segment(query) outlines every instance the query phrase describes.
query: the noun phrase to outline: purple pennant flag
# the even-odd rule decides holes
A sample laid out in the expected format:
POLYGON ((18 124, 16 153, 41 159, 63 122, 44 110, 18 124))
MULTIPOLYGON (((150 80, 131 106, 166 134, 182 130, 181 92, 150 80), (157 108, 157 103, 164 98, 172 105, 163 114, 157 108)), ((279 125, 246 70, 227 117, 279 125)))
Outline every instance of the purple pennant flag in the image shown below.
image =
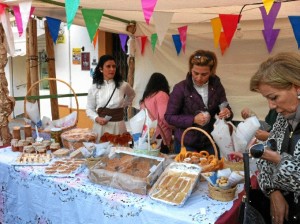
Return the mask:
POLYGON ((182 44, 180 39, 180 35, 178 34, 173 34, 175 35, 172 35, 173 40, 176 50, 178 56, 181 50, 182 44))
POLYGON ((288 16, 289 19, 293 29, 294 35, 296 39, 298 46, 298 50, 300 47, 300 16, 288 16))
POLYGON ((259 7, 261 12, 264 23, 264 29, 267 30, 273 29, 274 24, 279 11, 281 6, 281 2, 275 2, 270 10, 269 14, 268 15, 264 6, 259 7))
POLYGON ((56 43, 57 38, 58 36, 59 31, 61 22, 62 21, 54 18, 48 17, 46 17, 46 22, 47 22, 50 34, 54 43, 56 43))
POLYGON ((267 47, 269 53, 271 53, 272 50, 277 39, 280 29, 272 29, 270 30, 262 30, 263 34, 267 47))
POLYGON ((128 36, 129 35, 123 34, 119 34, 120 41, 122 49, 126 54, 125 46, 128 36))

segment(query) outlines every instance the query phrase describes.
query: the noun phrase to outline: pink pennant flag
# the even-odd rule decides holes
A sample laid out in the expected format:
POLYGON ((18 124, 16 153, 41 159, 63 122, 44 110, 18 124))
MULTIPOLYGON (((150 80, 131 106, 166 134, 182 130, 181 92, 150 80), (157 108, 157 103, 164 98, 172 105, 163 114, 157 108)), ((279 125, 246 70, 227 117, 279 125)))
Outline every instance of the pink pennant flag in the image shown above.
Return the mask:
POLYGON ((146 22, 149 26, 150 19, 153 13, 155 6, 157 2, 157 0, 141 0, 142 6, 143 11, 145 20, 146 20, 146 22))
POLYGON ((20 36, 22 35, 23 31, 23 27, 21 15, 19 6, 13 6, 14 16, 15 14, 16 23, 19 35, 20 36))
POLYGON ((129 35, 123 34, 119 34, 119 37, 121 45, 123 52, 125 52, 126 54, 125 46, 128 36, 129 35))
POLYGON ((178 30, 180 37, 180 39, 182 47, 183 52, 185 53, 186 43, 187 34, 187 30, 188 26, 181 26, 183 27, 179 27, 178 30))
POLYGON ((147 36, 141 36, 141 52, 142 56, 144 53, 145 47, 147 40, 147 36))

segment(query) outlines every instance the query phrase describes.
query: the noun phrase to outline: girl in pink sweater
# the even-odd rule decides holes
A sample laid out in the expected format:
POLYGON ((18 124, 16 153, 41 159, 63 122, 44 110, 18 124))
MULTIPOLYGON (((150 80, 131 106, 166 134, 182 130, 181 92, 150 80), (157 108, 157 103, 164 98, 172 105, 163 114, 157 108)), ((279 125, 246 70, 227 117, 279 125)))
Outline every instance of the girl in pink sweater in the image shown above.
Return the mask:
POLYGON ((169 147, 171 143, 172 133, 172 129, 165 120, 164 117, 166 110, 169 98, 170 87, 166 78, 163 74, 159 73, 153 73, 150 78, 148 84, 147 84, 141 100, 140 101, 140 109, 147 108, 149 115, 152 120, 158 120, 158 126, 156 129, 155 137, 163 139, 163 143, 161 149, 161 153, 169 153, 169 147))

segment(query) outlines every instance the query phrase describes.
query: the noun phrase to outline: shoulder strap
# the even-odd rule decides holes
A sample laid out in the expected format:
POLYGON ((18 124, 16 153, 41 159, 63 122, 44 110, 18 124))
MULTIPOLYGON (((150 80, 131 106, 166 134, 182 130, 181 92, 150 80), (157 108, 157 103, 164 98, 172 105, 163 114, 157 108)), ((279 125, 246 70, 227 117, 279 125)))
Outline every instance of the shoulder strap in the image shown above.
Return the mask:
POLYGON ((116 89, 116 85, 110 97, 105 105, 102 109, 102 110, 106 108, 112 97, 116 89))

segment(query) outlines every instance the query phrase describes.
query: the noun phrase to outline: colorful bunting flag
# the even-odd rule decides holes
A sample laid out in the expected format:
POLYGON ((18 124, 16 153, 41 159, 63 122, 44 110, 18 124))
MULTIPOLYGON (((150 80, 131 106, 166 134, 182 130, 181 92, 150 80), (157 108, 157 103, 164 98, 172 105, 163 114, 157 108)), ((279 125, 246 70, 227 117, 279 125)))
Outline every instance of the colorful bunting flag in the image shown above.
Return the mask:
POLYGON ((289 19, 293 29, 294 35, 298 45, 298 49, 300 49, 300 16, 288 16, 289 19))
POLYGON ((172 36, 174 44, 176 49, 177 55, 179 55, 181 50, 182 45, 180 39, 180 35, 178 34, 173 34, 172 36))
POLYGON ((14 39, 13 33, 10 21, 10 17, 8 11, 4 10, 0 15, 0 21, 2 24, 6 38, 7 46, 8 46, 7 51, 7 53, 11 56, 13 56, 15 54, 14 39))
POLYGON ((219 17, 221 21, 224 33, 226 38, 227 46, 228 47, 229 47, 232 39, 237 28, 237 26, 239 19, 240 15, 224 14, 219 14, 219 17))
POLYGON ((215 48, 218 48, 219 44, 219 41, 222 29, 222 25, 221 21, 219 17, 215 18, 214 17, 211 21, 212 28, 213 30, 214 40, 214 44, 215 48))
POLYGON ((141 36, 141 55, 145 54, 144 53, 145 47, 147 40, 147 36, 141 36))
POLYGON ((88 31, 91 42, 93 41, 95 34, 99 26, 104 10, 102 9, 81 9, 82 14, 88 31))
POLYGON ((15 18, 18 31, 19 35, 20 36, 21 36, 23 32, 23 28, 21 15, 20 11, 19 6, 13 6, 13 9, 15 18))
POLYGON ((171 21, 174 13, 164 12, 154 12, 153 14, 153 18, 155 26, 156 34, 157 32, 159 43, 159 45, 162 45, 162 43, 167 32, 171 21))
POLYGON ((80 2, 80 0, 65 0, 65 8, 67 20, 67 26, 69 30, 71 25, 72 24, 75 16, 77 12, 80 2))
POLYGON ((141 0, 142 7, 144 15, 144 19, 145 18, 147 24, 149 25, 150 19, 153 13, 155 6, 157 2, 157 0, 141 0))
POLYGON ((61 20, 49 17, 46 17, 46 22, 47 22, 50 34, 54 43, 56 44, 56 41, 58 37, 58 35, 60 28, 61 20))
POLYGON ((158 37, 157 33, 155 33, 151 35, 151 44, 153 53, 154 53, 156 44, 157 42, 158 37))
POLYGON ((0 14, 2 14, 8 6, 8 5, 1 3, 0 4, 0 14))
POLYGON ((182 45, 182 49, 185 54, 186 42, 187 34, 187 30, 188 26, 181 26, 183 27, 179 27, 178 30, 180 36, 180 40, 182 45))
POLYGON ((119 34, 119 37, 121 45, 123 52, 125 52, 126 54, 125 46, 128 36, 127 34, 119 34))
POLYGON ((269 30, 262 30, 263 34, 267 47, 269 53, 271 53, 272 50, 277 39, 280 29, 271 29, 269 30))
POLYGON ((267 14, 269 14, 270 11, 273 5, 274 1, 275 0, 263 0, 263 3, 267 14))
POLYGON ((277 2, 279 3, 274 3, 271 9, 270 10, 269 14, 267 14, 265 7, 262 6, 260 7, 259 8, 261 12, 264 24, 265 31, 266 30, 273 29, 274 24, 279 11, 281 7, 281 2, 277 2))
POLYGON ((33 2, 29 1, 24 1, 19 3, 19 10, 21 15, 22 23, 22 31, 21 36, 26 30, 27 26, 29 18, 30 18, 33 13, 34 9, 34 7, 31 7, 31 3, 33 2))

